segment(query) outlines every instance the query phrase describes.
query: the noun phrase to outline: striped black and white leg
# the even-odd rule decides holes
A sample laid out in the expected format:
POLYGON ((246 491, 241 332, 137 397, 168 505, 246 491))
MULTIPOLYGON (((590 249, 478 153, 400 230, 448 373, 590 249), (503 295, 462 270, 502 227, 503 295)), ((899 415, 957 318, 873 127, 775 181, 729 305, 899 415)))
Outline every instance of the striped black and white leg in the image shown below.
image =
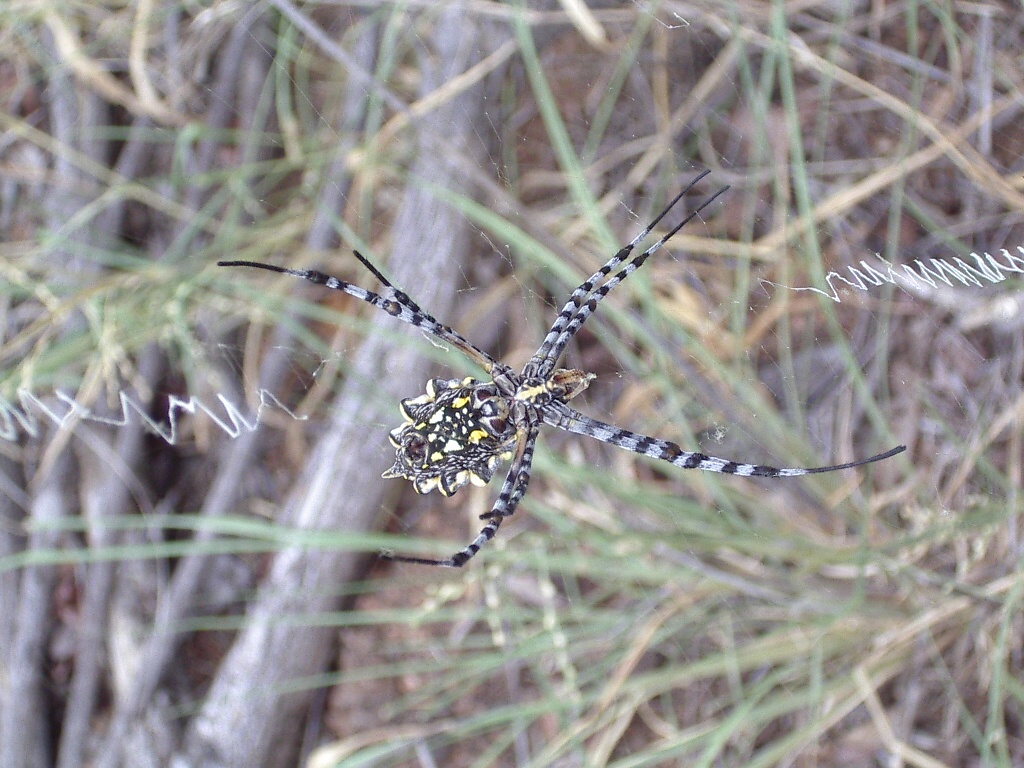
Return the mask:
POLYGON ((695 178, 683 191, 679 193, 651 223, 587 280, 575 289, 557 317, 539 349, 528 364, 524 373, 528 376, 538 376, 545 377, 550 374, 568 343, 590 315, 595 311, 598 303, 617 285, 636 270, 682 228, 728 188, 723 188, 706 200, 665 235, 643 252, 637 255, 618 272, 605 282, 609 275, 628 259, 634 249, 693 187, 710 172, 706 171, 695 178))
POLYGON ((694 179, 683 191, 678 194, 654 220, 629 243, 621 249, 597 271, 574 290, 553 323, 542 344, 524 370, 524 376, 533 376, 540 375, 540 367, 549 356, 552 348, 566 329, 573 316, 577 313, 590 294, 610 273, 627 259, 634 249, 654 228, 692 187, 711 172, 705 171, 694 179))
POLYGON ((503 500, 500 494, 498 499, 491 511, 480 515, 481 520, 495 520, 511 516, 515 512, 527 489, 530 479, 536 442, 539 431, 539 423, 531 423, 526 432, 526 436, 521 448, 520 470, 515 484, 507 499, 503 500))
POLYGON ((219 261, 216 265, 226 267, 251 267, 302 278, 310 282, 340 291, 368 303, 401 321, 418 328, 453 346, 489 373, 496 367, 503 367, 485 352, 477 348, 453 329, 437 320, 422 308, 407 294, 393 286, 372 263, 358 252, 354 251, 356 257, 382 284, 386 290, 379 294, 315 270, 295 270, 258 262, 244 261, 219 261))
POLYGON ((748 477, 792 477, 829 472, 857 467, 885 459, 904 451, 906 447, 901 445, 880 454, 864 459, 843 464, 809 468, 778 468, 770 466, 744 463, 684 450, 672 442, 622 429, 588 417, 566 406, 562 406, 558 409, 546 409, 543 415, 545 423, 567 431, 586 436, 647 457, 662 460, 678 467, 748 477))
POLYGON ((578 309, 572 316, 548 352, 545 359, 538 365, 538 376, 545 377, 550 375, 569 342, 593 313, 602 299, 630 275, 640 269, 648 258, 653 254, 686 223, 696 216, 705 207, 728 188, 726 187, 707 200, 676 227, 645 251, 636 256, 617 273, 597 289, 592 294, 578 309))

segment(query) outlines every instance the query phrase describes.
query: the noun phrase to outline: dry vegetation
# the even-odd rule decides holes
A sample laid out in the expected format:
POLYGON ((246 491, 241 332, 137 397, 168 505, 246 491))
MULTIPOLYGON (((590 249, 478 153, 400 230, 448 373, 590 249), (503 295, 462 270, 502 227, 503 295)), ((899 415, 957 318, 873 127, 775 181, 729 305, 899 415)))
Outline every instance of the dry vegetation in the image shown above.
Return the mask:
POLYGON ((47 4, 16 0, 0 7, 0 313, 0 515, 0 766, 536 766, 1024 766, 1024 501, 1024 290, 1024 16, 1015 2, 790 2, 497 3, 265 2, 47 4), (316 267, 371 288, 374 280, 349 255, 359 247, 423 305, 517 367, 531 354, 564 296, 702 168, 713 170, 690 204, 725 183, 732 190, 608 301, 570 350, 568 362, 599 374, 582 407, 600 418, 737 459, 797 466, 848 461, 905 442, 907 453, 866 469, 797 480, 754 481, 679 471, 550 430, 543 435, 529 496, 492 545, 460 572, 391 565, 375 557, 381 547, 445 556, 473 535, 495 489, 416 498, 407 484, 382 480, 399 399, 417 394, 428 376, 473 374, 467 363, 356 301, 285 278, 212 266, 225 257, 316 267), (848 285, 850 265, 972 263, 972 250, 1019 268, 1000 281, 848 285), (152 432, 137 411, 118 426, 123 392, 153 421, 178 425, 173 442, 152 432), (265 400, 257 429, 222 430, 230 402, 248 417, 265 400), (209 407, 189 414, 172 397, 209 407), (58 429, 45 413, 71 414, 58 429))

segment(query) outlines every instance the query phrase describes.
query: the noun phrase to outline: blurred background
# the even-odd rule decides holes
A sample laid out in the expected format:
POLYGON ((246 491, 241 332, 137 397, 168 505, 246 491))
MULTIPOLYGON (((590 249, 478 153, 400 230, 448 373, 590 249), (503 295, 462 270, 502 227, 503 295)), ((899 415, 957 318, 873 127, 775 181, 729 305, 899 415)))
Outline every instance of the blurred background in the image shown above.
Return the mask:
POLYGON ((0 766, 212 766, 988 766, 1024 766, 1022 467, 1024 463, 1024 15, 1016 2, 379 2, 375 0, 42 3, 13 0, 0 7, 0 740, 0 766), (712 171, 664 223, 671 224, 725 184, 731 188, 603 303, 564 359, 599 376, 574 405, 600 419, 734 460, 797 467, 849 462, 906 443, 906 453, 868 467, 804 478, 746 479, 681 470, 584 438, 544 429, 527 498, 493 541, 461 571, 390 563, 377 553, 446 557, 473 538, 497 486, 417 497, 409 482, 379 479, 395 458, 386 434, 402 421, 397 402, 421 394, 428 378, 482 374, 455 351, 353 298, 286 276, 214 264, 232 258, 321 270, 372 290, 380 285, 350 254, 356 247, 428 311, 518 370, 535 350, 566 297, 702 170, 712 171))

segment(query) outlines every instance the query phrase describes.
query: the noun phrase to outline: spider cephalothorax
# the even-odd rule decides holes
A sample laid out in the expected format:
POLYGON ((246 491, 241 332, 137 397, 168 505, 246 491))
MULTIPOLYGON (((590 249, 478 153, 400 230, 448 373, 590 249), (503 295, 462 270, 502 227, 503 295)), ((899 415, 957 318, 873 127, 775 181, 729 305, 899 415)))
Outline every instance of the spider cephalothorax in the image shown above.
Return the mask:
POLYGON ((520 374, 513 371, 428 314, 406 294, 395 287, 360 253, 354 254, 385 287, 379 294, 316 271, 293 270, 261 263, 242 261, 217 262, 222 266, 250 266, 299 277, 358 298, 460 350, 493 378, 487 383, 472 378, 429 381, 424 394, 401 402, 405 423, 390 433, 396 449, 396 462, 383 476, 408 478, 420 494, 436 488, 447 497, 469 483, 485 485, 503 461, 513 460, 491 511, 480 516, 487 521, 472 543, 450 557, 442 560, 388 556, 399 561, 454 567, 460 567, 494 536, 503 519, 515 511, 529 483, 534 448, 541 424, 586 436, 679 467, 743 476, 790 477, 847 469, 888 458, 905 450, 904 445, 860 461, 814 468, 783 468, 736 462, 682 449, 672 442, 632 432, 592 419, 568 406, 568 401, 586 389, 594 375, 579 370, 554 368, 568 344, 606 295, 637 269, 668 240, 724 190, 710 197, 647 249, 634 255, 635 248, 706 172, 685 188, 642 232, 572 292, 541 345, 520 374))
POLYGON ((533 405, 539 408, 557 402, 565 403, 585 390, 597 375, 576 369, 559 369, 546 378, 539 376, 533 376, 521 378, 514 396, 516 400, 533 405))

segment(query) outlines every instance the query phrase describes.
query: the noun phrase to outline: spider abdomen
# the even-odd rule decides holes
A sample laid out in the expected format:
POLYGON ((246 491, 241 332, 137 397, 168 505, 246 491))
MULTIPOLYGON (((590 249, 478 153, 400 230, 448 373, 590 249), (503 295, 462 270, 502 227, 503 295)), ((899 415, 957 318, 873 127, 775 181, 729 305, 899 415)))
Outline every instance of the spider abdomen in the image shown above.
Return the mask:
POLYGON ((516 438, 516 429, 510 417, 510 403, 493 382, 484 383, 469 377, 462 379, 433 379, 428 382, 425 394, 401 401, 401 410, 406 422, 390 432, 390 440, 396 448, 396 463, 382 475, 386 478, 403 477, 412 482, 417 493, 427 493, 435 489, 448 497, 467 484, 486 485, 500 464, 512 456, 516 438))

